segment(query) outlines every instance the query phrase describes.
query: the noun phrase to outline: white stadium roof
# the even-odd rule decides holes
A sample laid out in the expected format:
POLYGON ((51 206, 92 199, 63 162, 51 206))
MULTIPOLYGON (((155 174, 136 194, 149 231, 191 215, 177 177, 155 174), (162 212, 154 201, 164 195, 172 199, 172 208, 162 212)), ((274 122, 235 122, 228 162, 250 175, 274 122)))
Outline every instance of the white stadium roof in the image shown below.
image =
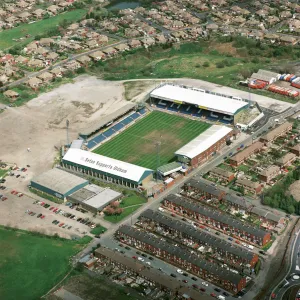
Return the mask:
POLYGON ((234 115, 238 110, 248 105, 248 103, 243 101, 233 99, 216 95, 203 92, 195 89, 172 85, 166 84, 154 90, 150 93, 150 97, 160 99, 177 103, 183 103, 195 105, 200 108, 217 112, 230 115, 234 115))
POLYGON ((67 161, 75 164, 85 166, 85 167, 101 171, 102 172, 107 173, 123 178, 136 182, 139 182, 143 176, 145 172, 152 172, 152 170, 128 163, 97 154, 83 150, 79 149, 74 149, 70 148, 63 158, 63 161, 67 161))
POLYGON ((232 131, 232 129, 228 127, 224 126, 217 125, 213 125, 208 129, 204 132, 184 146, 177 151, 176 150, 175 155, 178 155, 187 157, 191 159, 195 157, 205 151, 221 139, 225 137, 226 135, 232 131))

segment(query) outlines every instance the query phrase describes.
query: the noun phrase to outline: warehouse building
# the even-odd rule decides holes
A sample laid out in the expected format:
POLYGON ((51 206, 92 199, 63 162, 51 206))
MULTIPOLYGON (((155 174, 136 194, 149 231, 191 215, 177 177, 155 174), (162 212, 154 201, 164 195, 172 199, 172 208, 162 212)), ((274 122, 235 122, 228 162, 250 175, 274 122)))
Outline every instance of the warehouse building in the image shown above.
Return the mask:
POLYGON ((31 180, 31 187, 42 192, 61 199, 65 200, 67 196, 68 196, 89 184, 89 181, 80 177, 74 175, 60 169, 55 168, 41 174, 37 176, 31 180))
POLYGON ((93 184, 90 184, 75 192, 68 196, 67 199, 69 201, 80 205, 87 210, 96 213, 103 210, 106 206, 115 201, 119 200, 122 196, 122 194, 113 190, 109 188, 103 188, 93 184))
POLYGON ((87 175, 107 181, 118 184, 133 188, 136 188, 145 184, 150 181, 153 177, 153 171, 142 167, 125 162, 121 161, 97 154, 79 149, 69 149, 62 159, 62 165, 66 168, 70 169, 76 172, 80 172, 87 175))
POLYGON ((196 116, 202 116, 212 120, 231 123, 235 123, 235 120, 240 113, 249 107, 249 102, 245 101, 238 97, 223 95, 191 87, 168 84, 164 84, 150 92, 150 102, 166 101, 170 105, 174 108, 174 105, 185 107, 183 113, 192 114, 196 116))
POLYGON ((159 258, 190 272, 223 288, 234 293, 238 292, 246 286, 246 278, 238 274, 228 271, 224 268, 219 267, 219 265, 213 262, 209 262, 195 254, 194 254, 179 246, 175 246, 157 237, 150 234, 134 228, 127 225, 123 225, 116 231, 115 236, 123 242, 131 246, 159 257, 159 258))
POLYGON ((175 156, 176 155, 179 162, 190 164, 191 166, 195 167, 202 164, 216 154, 220 149, 226 145, 226 142, 232 138, 234 132, 231 128, 224 126, 217 125, 213 125, 208 129, 197 137, 191 141, 175 152, 175 156))
POLYGON ((205 206, 199 203, 195 203, 187 200, 186 198, 182 197, 172 194, 165 197, 163 202, 165 206, 174 211, 182 215, 184 215, 195 220, 196 221, 208 226, 221 230, 236 237, 247 241, 251 243, 263 246, 271 240, 271 236, 270 233, 258 228, 250 226, 225 213, 220 212, 205 206))
POLYGON ((154 230, 161 234, 161 228, 181 241, 181 243, 185 244, 189 243, 190 247, 197 247, 199 252, 204 254, 210 251, 211 256, 228 264, 239 269, 247 267, 251 267, 253 268, 258 260, 258 255, 247 250, 234 245, 226 241, 203 231, 197 230, 192 226, 166 216, 152 210, 148 209, 141 214, 139 218, 142 223, 142 227, 145 228, 144 224, 147 224, 147 229, 154 230))

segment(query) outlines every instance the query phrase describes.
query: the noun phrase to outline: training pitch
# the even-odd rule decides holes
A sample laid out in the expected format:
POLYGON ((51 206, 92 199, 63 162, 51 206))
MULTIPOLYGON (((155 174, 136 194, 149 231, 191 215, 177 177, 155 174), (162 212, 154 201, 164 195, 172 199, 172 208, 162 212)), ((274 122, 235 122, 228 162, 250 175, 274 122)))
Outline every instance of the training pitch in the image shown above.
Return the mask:
POLYGON ((151 169, 156 170, 158 163, 161 165, 174 161, 174 152, 193 139, 210 127, 207 123, 191 120, 186 118, 168 114, 162 112, 154 111, 141 119, 124 131, 94 150, 93 152, 116 159, 134 164, 151 169), (159 163, 156 156, 159 148, 159 163))

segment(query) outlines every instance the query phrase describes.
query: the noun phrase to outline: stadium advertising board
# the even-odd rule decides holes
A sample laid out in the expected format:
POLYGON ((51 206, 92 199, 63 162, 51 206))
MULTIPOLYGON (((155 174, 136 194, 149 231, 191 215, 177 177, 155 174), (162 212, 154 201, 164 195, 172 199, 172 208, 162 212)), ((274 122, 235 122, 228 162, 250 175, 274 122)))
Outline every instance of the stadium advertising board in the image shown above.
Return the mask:
POLYGON ((109 170, 113 170, 118 172, 127 173, 127 170, 123 169, 120 167, 116 165, 108 164, 103 163, 97 160, 95 160, 88 158, 83 157, 80 159, 86 163, 94 165, 96 167, 105 169, 109 170))

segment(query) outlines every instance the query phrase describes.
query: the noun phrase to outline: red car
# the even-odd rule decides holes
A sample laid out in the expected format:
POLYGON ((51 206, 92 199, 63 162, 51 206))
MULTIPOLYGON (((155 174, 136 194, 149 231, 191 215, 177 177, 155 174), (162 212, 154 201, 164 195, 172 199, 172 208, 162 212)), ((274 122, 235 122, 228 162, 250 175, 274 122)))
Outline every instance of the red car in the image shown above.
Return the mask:
POLYGON ((11 194, 14 194, 15 192, 15 190, 13 190, 12 189, 11 194))
POLYGON ((135 256, 131 257, 134 259, 137 259, 137 257, 135 256))
POLYGON ((52 211, 55 212, 59 209, 57 208, 56 208, 52 211))
POLYGON ((27 168, 25 168, 24 167, 23 172, 26 172, 27 170, 27 168))
POLYGON ((3 201, 7 200, 7 197, 2 197, 2 201, 3 201))
POLYGON ((65 224, 63 223, 61 223, 60 222, 59 227, 61 227, 65 224))
POLYGON ((191 286, 196 289, 200 288, 197 286, 199 285, 194 284, 191 286))
POLYGON ((20 197, 24 196, 23 195, 23 193, 21 193, 17 196, 20 197))
POLYGON ((43 215, 39 218, 44 219, 45 217, 45 215, 43 215))
POLYGON ((205 292, 207 290, 204 288, 200 288, 200 291, 205 292))
POLYGON ((235 240, 235 243, 239 244, 241 243, 237 240, 235 240))
POLYGON ((54 208, 55 207, 50 207, 52 208, 48 209, 52 211, 54 208))
POLYGON ((216 294, 214 293, 209 294, 213 297, 216 297, 216 294))

